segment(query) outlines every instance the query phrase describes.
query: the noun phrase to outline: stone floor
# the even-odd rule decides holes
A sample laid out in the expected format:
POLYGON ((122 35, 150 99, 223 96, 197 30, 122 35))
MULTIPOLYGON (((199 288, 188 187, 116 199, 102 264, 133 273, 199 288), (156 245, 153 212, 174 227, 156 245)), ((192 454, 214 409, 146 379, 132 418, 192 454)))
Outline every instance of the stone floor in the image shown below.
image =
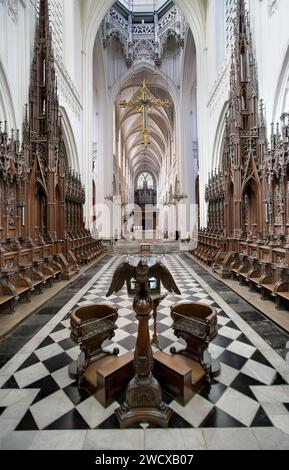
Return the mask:
MULTIPOLYGON (((289 337, 258 311, 193 261, 184 256, 167 255, 164 260, 174 277, 182 293, 182 298, 214 306, 218 312, 218 336, 210 346, 211 354, 221 362, 221 374, 210 387, 205 388, 183 408, 166 393, 163 398, 174 411, 168 430, 148 427, 144 424, 134 429, 119 430, 113 410, 122 402, 123 397, 105 409, 93 397, 78 389, 67 373, 68 365, 78 354, 78 349, 69 337, 69 313, 74 306, 103 301, 114 271, 122 257, 106 257, 96 266, 50 301, 0 343, 0 432, 0 449, 7 449, 146 449, 150 450, 165 449, 172 450, 189 449, 289 449, 289 363, 285 360, 288 355, 289 337)), ((137 329, 137 324, 126 289, 109 299, 119 306, 118 329, 113 341, 107 342, 107 348, 112 349, 117 343, 121 354, 134 349, 137 329)), ((171 345, 182 347, 171 331, 170 306, 179 298, 168 295, 158 309, 158 331, 161 348, 168 353, 171 345)))

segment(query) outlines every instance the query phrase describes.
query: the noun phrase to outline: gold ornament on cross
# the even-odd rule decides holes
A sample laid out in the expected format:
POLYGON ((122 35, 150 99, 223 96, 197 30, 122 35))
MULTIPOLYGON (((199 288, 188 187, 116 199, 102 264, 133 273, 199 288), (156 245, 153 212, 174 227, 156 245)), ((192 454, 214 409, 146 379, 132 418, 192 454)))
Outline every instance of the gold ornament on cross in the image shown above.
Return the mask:
POLYGON ((148 81, 144 79, 144 80, 140 82, 140 87, 139 94, 136 100, 131 99, 127 101, 123 99, 120 103, 121 108, 136 108, 138 112, 142 114, 143 126, 143 142, 146 149, 150 143, 150 134, 148 126, 148 116, 153 108, 169 108, 170 104, 169 100, 154 99, 154 97, 150 94, 150 90, 148 81))

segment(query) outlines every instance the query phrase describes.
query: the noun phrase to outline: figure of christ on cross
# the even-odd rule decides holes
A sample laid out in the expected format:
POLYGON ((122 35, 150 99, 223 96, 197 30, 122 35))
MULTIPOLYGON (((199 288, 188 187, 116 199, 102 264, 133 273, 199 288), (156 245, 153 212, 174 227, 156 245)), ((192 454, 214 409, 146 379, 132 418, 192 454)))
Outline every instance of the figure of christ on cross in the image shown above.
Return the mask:
POLYGON ((142 113, 143 121, 143 142, 146 149, 149 143, 150 145, 150 138, 148 124, 148 116, 153 108, 169 108, 170 104, 169 100, 154 99, 152 95, 149 94, 149 83, 145 79, 140 82, 140 93, 137 97, 137 100, 130 99, 129 101, 124 100, 120 102, 120 106, 124 108, 130 107, 131 108, 136 108, 139 113, 142 113))

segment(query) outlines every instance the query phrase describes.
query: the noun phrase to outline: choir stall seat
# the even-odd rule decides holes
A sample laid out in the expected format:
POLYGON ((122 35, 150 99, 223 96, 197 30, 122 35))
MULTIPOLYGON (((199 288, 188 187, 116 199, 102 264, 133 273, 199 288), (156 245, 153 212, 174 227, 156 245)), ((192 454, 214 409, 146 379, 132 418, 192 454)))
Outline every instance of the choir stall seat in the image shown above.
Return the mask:
MULTIPOLYGON (((212 377, 217 376, 220 371, 220 365, 216 360, 212 359, 208 349, 209 343, 217 336, 217 313, 215 308, 204 304, 187 301, 182 301, 171 307, 171 316, 174 322, 172 326, 175 335, 179 338, 183 338, 186 342, 186 349, 179 351, 179 353, 184 354, 188 356, 200 364, 204 369, 206 373, 206 379, 210 382, 212 377)), ((170 352, 175 355, 176 351, 173 346, 170 352)))
MULTIPOLYGON (((111 353, 102 349, 102 345, 105 340, 111 339, 114 335, 114 331, 117 327, 115 323, 118 317, 118 310, 116 306, 108 303, 104 304, 96 304, 79 307, 72 311, 70 320, 71 326, 71 339, 80 346, 81 351, 77 360, 72 363, 69 368, 69 376, 74 379, 78 379, 78 383, 81 384, 84 372, 91 363, 107 354, 111 353)), ((119 351, 116 347, 112 352, 116 356, 119 351)))

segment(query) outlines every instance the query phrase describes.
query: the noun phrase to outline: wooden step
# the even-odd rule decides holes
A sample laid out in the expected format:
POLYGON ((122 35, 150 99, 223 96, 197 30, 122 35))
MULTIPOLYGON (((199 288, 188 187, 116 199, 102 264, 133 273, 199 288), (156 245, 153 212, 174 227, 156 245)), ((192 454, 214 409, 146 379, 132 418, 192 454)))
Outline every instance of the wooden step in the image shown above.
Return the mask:
POLYGON ((154 354, 154 375, 159 381, 162 387, 179 402, 180 402, 184 407, 193 396, 197 392, 201 389, 205 381, 205 371, 200 364, 187 356, 181 354, 169 355, 157 350, 154 354))
POLYGON ((104 356, 90 364, 83 375, 84 383, 84 388, 87 388, 90 393, 94 394, 101 404, 105 407, 109 406, 125 389, 129 381, 134 376, 133 361, 134 356, 133 352, 127 352, 127 353, 119 357, 110 354, 104 356))

